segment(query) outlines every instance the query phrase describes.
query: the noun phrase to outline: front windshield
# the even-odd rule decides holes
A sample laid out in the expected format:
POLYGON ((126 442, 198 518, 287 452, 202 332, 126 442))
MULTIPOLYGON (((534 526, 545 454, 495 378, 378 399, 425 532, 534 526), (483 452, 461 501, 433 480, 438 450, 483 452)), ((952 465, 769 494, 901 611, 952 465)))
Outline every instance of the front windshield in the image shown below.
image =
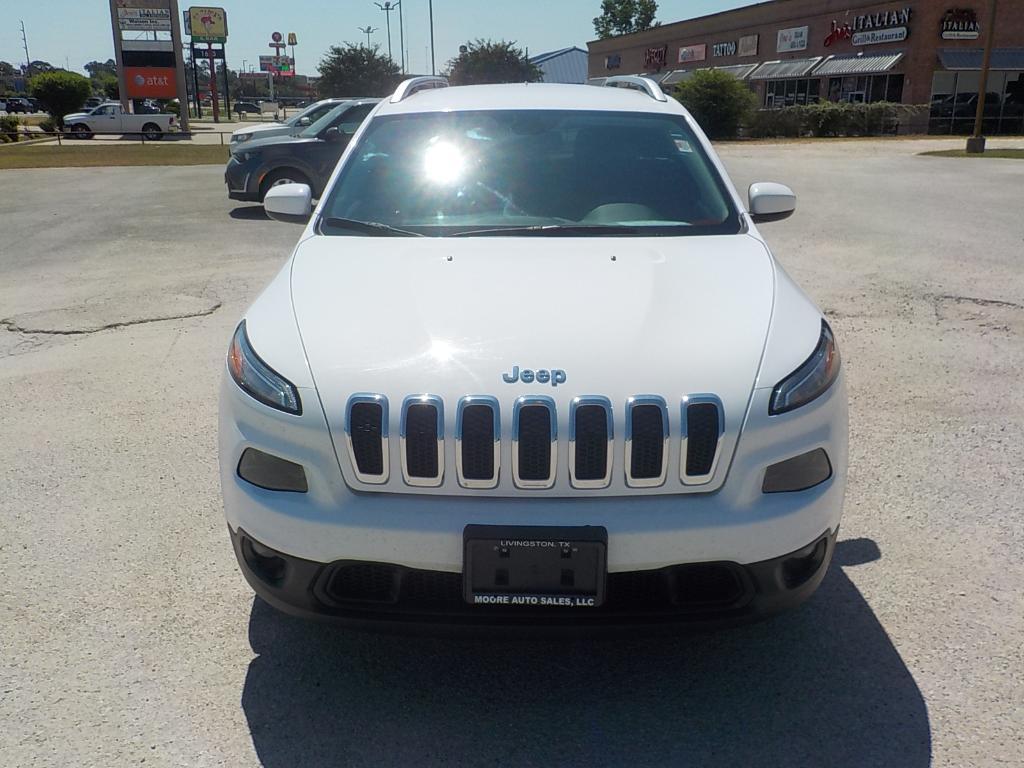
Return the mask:
POLYGON ((316 138, 320 132, 330 126, 334 119, 343 113, 348 107, 348 103, 341 103, 316 120, 299 134, 302 138, 316 138))
POLYGON ((365 223, 378 224, 377 233, 433 235, 522 234, 696 235, 738 233, 739 217, 718 174, 680 115, 602 111, 505 110, 435 113, 381 117, 372 121, 333 187, 322 210, 321 231, 327 234, 366 234, 365 223))

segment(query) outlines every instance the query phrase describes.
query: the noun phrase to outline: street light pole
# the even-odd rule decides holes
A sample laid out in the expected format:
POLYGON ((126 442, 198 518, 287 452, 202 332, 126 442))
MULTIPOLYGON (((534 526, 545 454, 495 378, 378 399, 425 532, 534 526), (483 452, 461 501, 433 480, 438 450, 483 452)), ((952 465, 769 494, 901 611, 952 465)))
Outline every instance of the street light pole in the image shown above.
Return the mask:
POLYGON ((379 28, 374 28, 368 25, 367 27, 358 27, 359 31, 367 36, 367 48, 369 49, 371 45, 370 36, 372 33, 379 30, 379 28))
POLYGON ((988 15, 988 29, 984 51, 979 83, 979 90, 973 135, 967 139, 965 151, 971 154, 979 154, 984 153, 986 140, 982 133, 984 111, 988 77, 995 30, 996 0, 990 0, 988 15))
POLYGON ((431 73, 432 75, 436 74, 434 47, 434 28, 433 19, 432 0, 428 0, 429 16, 430 38, 431 73))
POLYGON ((401 69, 402 75, 406 74, 406 61, 404 39, 404 25, 403 12, 401 0, 399 0, 396 4, 399 10, 400 34, 400 47, 401 69))
POLYGON ((388 44, 388 54, 389 58, 393 63, 390 27, 390 12, 395 8, 389 0, 383 3, 375 2, 378 8, 386 14, 386 20, 388 44))

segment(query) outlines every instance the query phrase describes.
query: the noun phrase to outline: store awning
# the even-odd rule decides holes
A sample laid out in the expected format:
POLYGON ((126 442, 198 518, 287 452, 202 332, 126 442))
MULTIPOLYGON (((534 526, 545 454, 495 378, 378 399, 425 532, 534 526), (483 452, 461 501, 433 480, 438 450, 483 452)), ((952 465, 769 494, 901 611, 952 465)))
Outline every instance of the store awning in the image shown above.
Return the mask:
MULTIPOLYGON (((964 48, 962 49, 939 49, 938 54, 943 67, 948 70, 982 70, 983 50, 979 48, 964 48)), ((1024 48, 993 48, 990 65, 990 70, 1024 70, 1024 48)))
POLYGON ((660 86, 675 85, 685 80, 693 74, 697 70, 674 70, 667 73, 659 82, 660 86))
POLYGON ((762 80, 804 77, 823 59, 819 56, 811 58, 764 62, 749 76, 749 80, 762 80))
POLYGON ((717 67, 713 67, 713 69, 731 74, 740 80, 746 79, 759 65, 757 62, 752 64, 741 64, 717 67))
POLYGON ((904 57, 902 52, 866 55, 834 55, 827 58, 813 71, 814 76, 833 76, 867 74, 886 72, 894 67, 904 57))

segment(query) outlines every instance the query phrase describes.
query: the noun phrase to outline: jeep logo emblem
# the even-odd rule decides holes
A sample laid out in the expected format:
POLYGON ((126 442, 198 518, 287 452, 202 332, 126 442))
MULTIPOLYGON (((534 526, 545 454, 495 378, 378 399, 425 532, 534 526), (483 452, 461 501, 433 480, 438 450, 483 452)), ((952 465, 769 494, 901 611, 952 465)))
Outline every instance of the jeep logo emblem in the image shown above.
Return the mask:
POLYGON ((567 378, 566 372, 561 369, 540 369, 535 371, 530 369, 520 369, 518 365, 515 365, 510 372, 502 373, 502 378, 504 382, 511 384, 520 381, 527 384, 535 382, 545 384, 550 383, 553 388, 566 382, 567 378))

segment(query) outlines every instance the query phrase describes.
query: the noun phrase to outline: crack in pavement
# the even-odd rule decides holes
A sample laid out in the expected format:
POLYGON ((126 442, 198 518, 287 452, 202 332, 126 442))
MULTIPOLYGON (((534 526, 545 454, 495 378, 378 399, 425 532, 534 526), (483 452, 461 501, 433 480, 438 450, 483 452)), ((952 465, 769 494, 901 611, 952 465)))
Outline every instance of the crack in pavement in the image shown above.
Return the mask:
POLYGON ((78 329, 55 329, 27 327, 20 325, 12 318, 0 319, 0 324, 9 332, 30 335, 49 335, 58 336, 87 335, 113 329, 145 324, 198 317, 211 315, 222 306, 222 302, 218 301, 212 305, 199 311, 177 314, 142 318, 108 323, 94 328, 78 329))

